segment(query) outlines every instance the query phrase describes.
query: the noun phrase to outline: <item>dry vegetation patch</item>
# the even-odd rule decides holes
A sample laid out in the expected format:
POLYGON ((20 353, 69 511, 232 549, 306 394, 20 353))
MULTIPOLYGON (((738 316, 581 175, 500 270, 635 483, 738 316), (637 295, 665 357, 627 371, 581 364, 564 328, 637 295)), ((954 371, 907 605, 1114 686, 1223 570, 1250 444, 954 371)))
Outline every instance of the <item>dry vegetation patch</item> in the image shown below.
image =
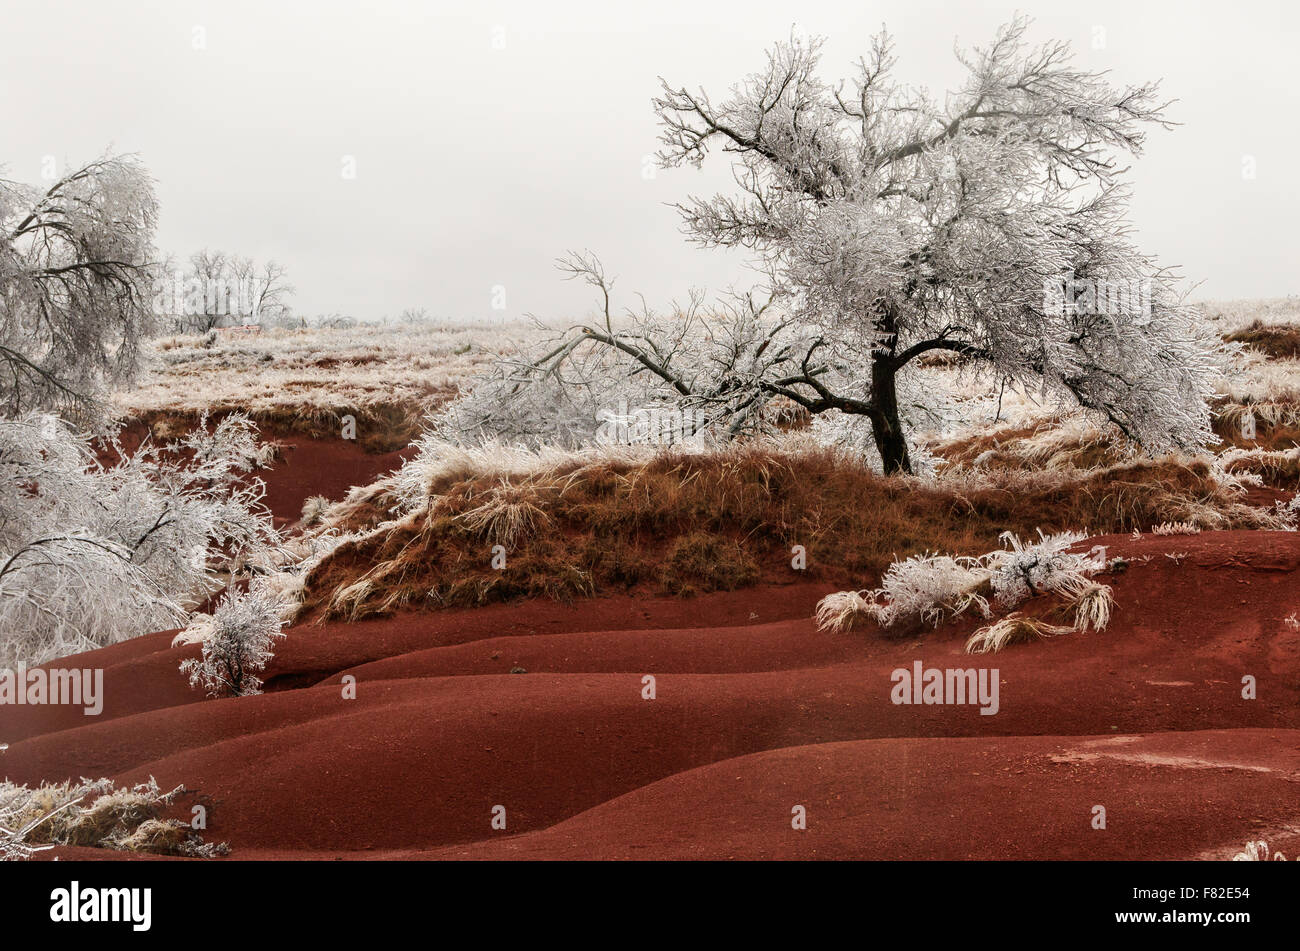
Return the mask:
POLYGON ((537 331, 527 326, 450 326, 399 323, 337 328, 266 329, 253 338, 189 335, 161 338, 153 344, 156 359, 137 387, 114 396, 116 411, 123 420, 142 420, 158 435, 187 431, 204 410, 216 415, 235 410, 243 411, 263 428, 314 437, 339 436, 344 416, 356 420, 358 443, 374 453, 402 449, 418 436, 426 414, 455 396, 463 384, 509 348, 511 339, 526 339, 537 331))
POLYGON ((1247 326, 1224 335, 1224 341, 1238 343, 1276 359, 1300 359, 1300 324, 1290 323, 1275 324, 1267 323, 1260 319, 1256 319, 1247 326))
POLYGON ((107 848, 112 850, 210 859, 230 851, 224 843, 205 843, 200 835, 174 814, 188 814, 190 805, 212 806, 210 800, 180 786, 165 793, 152 778, 147 783, 116 788, 112 780, 106 779, 40 785, 35 788, 0 782, 0 857, 20 859, 54 845, 107 848))
POLYGON ((537 469, 468 471, 464 461, 431 483, 425 500, 402 517, 342 543, 316 565, 305 580, 303 610, 352 619, 409 607, 467 606, 519 597, 573 598, 617 591, 684 594, 736 588, 762 581, 820 580, 859 587, 900 558, 930 550, 973 555, 991 550, 1005 530, 1025 535, 1084 528, 1096 533, 1126 533, 1172 521, 1209 528, 1281 527, 1279 515, 1244 503, 1242 489, 1202 460, 1176 458, 1127 462, 1092 470, 999 470, 959 473, 937 480, 875 474, 865 464, 831 450, 755 444, 725 452, 663 453, 638 459, 577 457, 567 464, 554 461, 537 469), (807 570, 791 567, 794 545, 806 549, 807 570), (494 556, 504 556, 504 567, 493 567, 494 556))

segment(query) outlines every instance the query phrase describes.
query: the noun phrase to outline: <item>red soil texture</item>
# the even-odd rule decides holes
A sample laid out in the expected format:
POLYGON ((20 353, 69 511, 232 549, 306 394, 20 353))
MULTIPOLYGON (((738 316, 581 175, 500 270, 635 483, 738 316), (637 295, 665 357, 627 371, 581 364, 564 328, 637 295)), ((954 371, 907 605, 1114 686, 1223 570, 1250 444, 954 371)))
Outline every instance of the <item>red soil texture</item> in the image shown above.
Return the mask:
POLYGON ((385 474, 400 467, 414 452, 410 449, 380 454, 366 452, 356 442, 340 439, 315 439, 292 433, 272 434, 266 436, 281 443, 281 456, 269 470, 255 473, 267 486, 263 502, 271 512, 278 528, 293 524, 300 519, 304 502, 311 496, 322 496, 332 501, 342 500, 353 486, 368 486, 385 474))
MULTIPOLYGON (((1117 607, 1105 632, 1072 633, 978 657, 962 652, 975 618, 893 638, 875 630, 819 632, 810 616, 827 587, 799 581, 689 599, 604 598, 567 605, 537 602, 293 627, 280 645, 262 696, 209 700, 190 690, 176 668, 198 648, 172 648, 164 632, 58 662, 57 667, 104 667, 106 701, 98 718, 67 707, 6 707, 0 727, 0 774, 23 783, 100 776, 187 786, 213 798, 206 839, 228 842, 237 859, 1223 859, 1261 838, 1290 857, 1300 850, 1300 622, 1300 533, 1222 532, 1187 536, 1092 539, 1131 564, 1111 578, 1117 607), (918 661, 935 668, 997 668, 999 710, 983 716, 976 705, 908 705, 891 702, 892 672, 918 661), (1254 678, 1256 698, 1243 698, 1243 677, 1254 678)), ((63 848, 42 858, 122 858, 119 852, 63 848)))
MULTIPOLYGON (((284 528, 299 521, 306 498, 321 495, 331 501, 341 501, 353 486, 366 486, 400 466, 415 453, 411 448, 381 454, 368 452, 355 441, 338 438, 314 438, 286 429, 264 428, 259 431, 259 440, 279 443, 280 455, 271 468, 251 473, 265 485, 263 504, 271 511, 276 528, 284 528)), ((125 451, 134 453, 149 432, 142 422, 133 421, 120 431, 119 440, 125 451)), ((116 461, 116 454, 101 446, 97 454, 101 464, 110 465, 116 461)))

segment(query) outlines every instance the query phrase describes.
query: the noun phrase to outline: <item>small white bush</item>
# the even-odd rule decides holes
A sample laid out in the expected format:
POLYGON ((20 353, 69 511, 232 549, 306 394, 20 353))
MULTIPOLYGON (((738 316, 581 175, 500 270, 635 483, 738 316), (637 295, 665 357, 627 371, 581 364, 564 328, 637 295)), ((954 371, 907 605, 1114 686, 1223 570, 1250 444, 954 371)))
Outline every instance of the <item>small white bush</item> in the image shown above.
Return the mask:
POLYGON ((1097 546, 1085 554, 1067 550, 1087 536, 1080 533, 1042 535, 1037 543, 1025 543, 1009 531, 1001 537, 1008 547, 976 558, 926 554, 913 556, 890 565, 878 590, 838 592, 820 600, 815 617, 819 629, 840 631, 849 628, 857 618, 868 618, 884 628, 911 618, 934 626, 974 609, 987 619, 992 614, 987 594, 994 594, 1000 607, 1013 608, 1037 594, 1053 593, 1074 605, 1075 619, 1071 629, 1014 614, 976 632, 967 644, 967 652, 996 651, 1011 643, 1069 631, 1103 630, 1108 623, 1114 602, 1111 588, 1091 581, 1089 576, 1107 568, 1104 550, 1097 546))
POLYGON ((273 656, 273 640, 283 636, 282 599, 278 591, 260 579, 254 579, 247 593, 227 592, 210 616, 198 616, 194 624, 176 638, 179 643, 202 643, 202 658, 185 660, 180 666, 181 672, 188 674, 190 687, 203 687, 210 696, 245 696, 260 693, 262 682, 258 676, 273 656))
POLYGON ((991 583, 999 603, 1008 608, 1015 608, 1029 598, 1042 593, 1054 592, 1069 593, 1090 575, 1106 568, 1104 551, 1098 546, 1087 553, 1069 552, 1070 548, 1086 538, 1084 533, 1068 532, 1055 535, 1044 535, 1040 530, 1038 542, 1023 542, 1011 532, 1004 532, 1001 537, 1008 549, 991 553, 985 558, 992 570, 991 583))
POLYGON ((1264 841, 1248 841, 1243 851, 1232 856, 1232 861, 1266 861, 1270 860, 1286 861, 1284 853, 1279 852, 1271 853, 1268 843, 1264 841))
POLYGON ((987 618, 989 611, 988 600, 979 592, 991 574, 979 558, 921 554, 891 564, 884 575, 880 589, 867 592, 840 592, 829 596, 819 603, 817 613, 818 626, 823 629, 844 629, 856 615, 869 617, 883 627, 889 627, 911 617, 936 626, 946 618, 959 616, 973 607, 987 618))

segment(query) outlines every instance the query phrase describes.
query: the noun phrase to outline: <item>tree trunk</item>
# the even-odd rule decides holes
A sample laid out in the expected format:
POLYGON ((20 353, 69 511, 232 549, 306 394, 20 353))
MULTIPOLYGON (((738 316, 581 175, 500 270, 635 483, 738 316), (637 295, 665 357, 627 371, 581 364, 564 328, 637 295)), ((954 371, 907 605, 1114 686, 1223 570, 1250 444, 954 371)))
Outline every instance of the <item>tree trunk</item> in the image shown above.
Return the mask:
POLYGON ((870 417, 872 421, 874 440, 886 474, 911 473, 912 469, 906 439, 899 417, 896 387, 896 369, 883 359, 873 360, 873 400, 875 411, 870 417))

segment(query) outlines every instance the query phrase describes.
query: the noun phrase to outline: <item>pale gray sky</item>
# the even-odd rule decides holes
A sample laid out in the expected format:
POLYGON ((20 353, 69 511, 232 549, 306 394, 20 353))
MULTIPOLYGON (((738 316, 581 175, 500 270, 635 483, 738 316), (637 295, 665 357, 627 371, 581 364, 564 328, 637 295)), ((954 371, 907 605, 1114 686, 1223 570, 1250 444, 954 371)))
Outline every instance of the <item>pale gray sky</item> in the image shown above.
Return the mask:
POLYGON ((635 290, 660 303, 698 284, 716 288, 747 282, 742 258, 685 244, 669 202, 731 185, 724 160, 644 178, 643 159, 658 147, 651 102, 659 76, 716 94, 761 65, 764 49, 792 31, 826 34, 824 75, 839 79, 883 23, 895 35, 900 77, 941 92, 960 79, 952 44, 982 44, 1019 9, 1035 17, 1032 38, 1072 41, 1080 63, 1111 71, 1117 83, 1162 78, 1180 129, 1153 132, 1146 153, 1134 164, 1132 217, 1142 246, 1202 284, 1197 297, 1279 296, 1298 292, 1300 195, 1293 168, 1300 151, 1295 56, 1300 24, 1295 2, 1047 2, 676 0, 669 2, 311 2, 221 0, 6 2, 0 33, 0 160, 9 177, 38 183, 44 158, 81 162, 106 149, 139 152, 157 180, 162 209, 159 245, 181 256, 203 246, 284 262, 298 291, 296 306, 307 314, 338 312, 369 319, 421 305, 440 317, 492 317, 493 287, 504 286, 507 315, 586 313, 591 297, 553 271, 552 260, 570 247, 598 251, 627 302, 635 290), (355 157, 355 179, 342 175, 346 156, 355 157), (1255 177, 1242 174, 1246 156, 1253 157, 1255 177))

